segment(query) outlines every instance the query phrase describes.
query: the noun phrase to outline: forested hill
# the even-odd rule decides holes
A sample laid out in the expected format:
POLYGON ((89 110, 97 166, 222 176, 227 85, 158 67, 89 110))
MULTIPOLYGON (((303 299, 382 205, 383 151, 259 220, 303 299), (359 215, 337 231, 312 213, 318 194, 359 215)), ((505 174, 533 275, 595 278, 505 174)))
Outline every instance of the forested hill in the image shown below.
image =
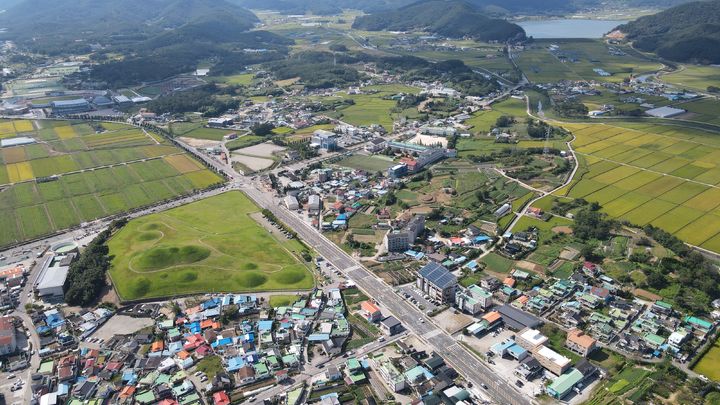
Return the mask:
POLYGON ((353 28, 371 31, 378 31, 382 30, 397 31, 422 30, 453 38, 470 37, 485 41, 492 40, 502 41, 524 39, 526 34, 521 27, 501 19, 490 18, 481 13, 477 8, 464 1, 428 0, 412 4, 393 11, 379 13, 358 17, 353 24, 353 28))
POLYGON ((720 63, 720 0, 713 0, 688 3, 674 7, 651 16, 642 17, 632 22, 618 27, 637 48, 646 51, 655 52, 660 56, 673 61, 704 63, 720 63))
POLYGON ((241 7, 223 0, 29 0, 24 0, 0 15, 0 26, 8 29, 1 39, 8 38, 40 48, 94 42, 102 43, 144 39, 211 15, 223 15, 231 17, 236 30, 250 30, 259 21, 253 13, 241 7))
MULTIPOLYGON (((320 15, 339 14, 344 9, 350 9, 361 10, 367 13, 375 13, 383 11, 394 10, 412 4, 418 0, 227 0, 233 3, 252 9, 269 9, 291 14, 299 14, 310 13, 320 15)), ((466 0, 472 5, 482 10, 499 14, 516 13, 553 13, 574 10, 574 0, 568 0, 466 0)), ((597 2, 599 0, 584 0, 597 2)))

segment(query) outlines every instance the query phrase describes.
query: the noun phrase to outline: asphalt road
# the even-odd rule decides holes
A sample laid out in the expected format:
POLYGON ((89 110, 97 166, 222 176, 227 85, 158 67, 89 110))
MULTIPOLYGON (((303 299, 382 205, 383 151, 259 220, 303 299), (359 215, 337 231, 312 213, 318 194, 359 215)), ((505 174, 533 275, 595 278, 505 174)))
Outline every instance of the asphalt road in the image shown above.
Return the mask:
POLYGON ((308 244, 350 279, 354 281, 361 290, 384 306, 398 319, 402 322, 404 327, 427 343, 465 378, 476 385, 484 384, 488 387, 487 394, 500 403, 515 404, 529 404, 533 402, 517 391, 501 377, 499 377, 468 349, 458 343, 453 337, 436 325, 420 311, 394 292, 393 288, 368 270, 309 224, 283 207, 280 200, 274 198, 273 193, 261 191, 259 184, 252 183, 249 178, 239 175, 230 167, 199 152, 197 157, 231 176, 231 188, 238 188, 247 194, 259 207, 269 209, 275 216, 298 234, 300 238, 308 244))
POLYGON ((464 377, 476 385, 485 384, 488 388, 488 394, 501 403, 520 404, 531 404, 530 400, 518 392, 502 378, 497 376, 479 359, 442 329, 438 327, 418 309, 409 304, 394 292, 393 288, 377 277, 304 221, 282 207, 267 193, 261 192, 251 185, 246 183, 239 186, 243 191, 261 207, 269 209, 282 221, 296 232, 308 244, 356 283, 358 287, 385 307, 397 318, 402 321, 405 327, 426 342, 464 377))

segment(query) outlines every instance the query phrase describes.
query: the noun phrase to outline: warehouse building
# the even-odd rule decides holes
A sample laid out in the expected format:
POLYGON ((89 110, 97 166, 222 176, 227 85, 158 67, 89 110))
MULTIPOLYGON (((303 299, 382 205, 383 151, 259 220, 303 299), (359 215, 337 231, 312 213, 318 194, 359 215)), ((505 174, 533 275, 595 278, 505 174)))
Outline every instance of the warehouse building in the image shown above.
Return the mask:
POLYGON ((84 99, 75 99, 71 100, 64 100, 54 101, 50 103, 53 114, 59 115, 74 114, 86 112, 91 111, 92 107, 88 101, 84 99))
POLYGON ((661 118, 669 118, 677 116, 683 114, 687 112, 686 110, 667 106, 663 106, 665 107, 661 107, 648 110, 644 113, 651 116, 661 118))
POLYGON ((40 298, 48 302, 57 302, 62 301, 64 294, 63 287, 69 271, 70 265, 76 257, 76 253, 70 253, 66 255, 49 255, 43 263, 39 274, 34 284, 34 289, 40 298))

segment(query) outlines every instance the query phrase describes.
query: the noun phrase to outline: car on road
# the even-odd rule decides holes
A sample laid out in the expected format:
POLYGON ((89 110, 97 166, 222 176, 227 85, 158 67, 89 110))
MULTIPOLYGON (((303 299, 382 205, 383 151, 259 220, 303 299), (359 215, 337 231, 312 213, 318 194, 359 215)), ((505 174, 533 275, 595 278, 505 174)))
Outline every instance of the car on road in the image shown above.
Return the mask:
POLYGON ((7 377, 8 381, 9 379, 13 379, 17 377, 16 376, 15 374, 9 374, 7 377))
POLYGON ((524 383, 520 380, 516 380, 515 385, 519 387, 523 387, 524 385, 524 383))
POLYGON ((486 390, 488 390, 488 386, 484 383, 481 383, 481 387, 486 390))

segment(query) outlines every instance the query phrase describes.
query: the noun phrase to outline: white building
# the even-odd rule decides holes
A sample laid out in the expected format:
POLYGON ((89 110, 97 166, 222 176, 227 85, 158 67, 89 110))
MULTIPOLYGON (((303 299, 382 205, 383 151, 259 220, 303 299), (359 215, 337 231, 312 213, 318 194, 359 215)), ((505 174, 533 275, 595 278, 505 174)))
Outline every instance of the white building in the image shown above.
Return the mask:
POLYGON ((516 343, 525 349, 531 351, 547 342, 548 338, 539 331, 535 329, 525 328, 519 332, 516 338, 516 343))
POLYGON ((289 196, 286 196, 284 200, 286 207, 290 210, 295 210, 299 209, 299 203, 296 197, 288 195, 289 196))
POLYGON ((34 288, 40 298, 49 301, 60 301, 64 296, 63 286, 67 277, 70 266, 76 255, 75 253, 71 253, 63 256, 51 256, 46 259, 34 284, 34 288))
POLYGON ((308 210, 311 215, 315 215, 320 213, 321 208, 321 204, 320 197, 317 195, 310 195, 308 199, 308 210))
POLYGON ((474 284, 465 289, 457 290, 455 299, 456 305, 462 310, 474 315, 485 310, 492 305, 492 294, 480 287, 474 284))
POLYGON ((383 244, 387 252, 402 252, 408 250, 410 243, 410 238, 408 233, 403 230, 389 230, 384 237, 383 244))

